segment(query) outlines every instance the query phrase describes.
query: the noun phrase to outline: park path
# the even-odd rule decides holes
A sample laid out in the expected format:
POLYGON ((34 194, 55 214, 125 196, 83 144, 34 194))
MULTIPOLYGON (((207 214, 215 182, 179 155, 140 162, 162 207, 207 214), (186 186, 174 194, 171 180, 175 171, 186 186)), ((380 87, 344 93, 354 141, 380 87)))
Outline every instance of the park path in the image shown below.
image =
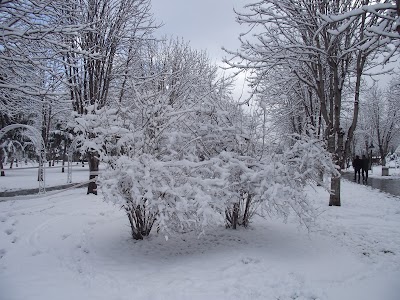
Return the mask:
MULTIPOLYGON (((8 199, 5 199, 6 198, 18 196, 22 196, 29 195, 38 194, 39 190, 38 188, 34 188, 32 189, 24 189, 8 191, 4 192, 0 192, 0 201, 4 201, 8 199)), ((70 188, 78 184, 76 183, 69 183, 71 184, 67 184, 55 186, 46 186, 46 192, 51 191, 60 190, 70 188)))
MULTIPOLYGON (((400 180, 397 176, 397 178, 385 178, 385 179, 373 177, 369 177, 367 182, 362 183, 362 178, 359 184, 370 186, 373 188, 378 189, 383 192, 385 192, 396 196, 400 196, 400 180)), ((347 172, 342 174, 342 177, 347 180, 354 182, 354 174, 351 172, 347 172)))

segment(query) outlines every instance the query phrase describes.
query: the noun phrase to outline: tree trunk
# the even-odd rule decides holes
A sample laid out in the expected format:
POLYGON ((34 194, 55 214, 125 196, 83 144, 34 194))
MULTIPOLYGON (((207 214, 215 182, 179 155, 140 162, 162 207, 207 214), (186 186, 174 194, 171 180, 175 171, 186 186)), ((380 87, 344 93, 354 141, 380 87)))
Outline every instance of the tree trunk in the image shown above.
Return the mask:
POLYGON ((64 141, 64 145, 62 157, 62 168, 61 172, 64 173, 65 171, 65 167, 64 169, 65 163, 66 153, 67 147, 67 143, 65 139, 64 141))
POLYGON ((318 173, 318 179, 317 186, 321 186, 323 185, 324 177, 324 172, 321 170, 319 170, 318 173))
POLYGON ((0 149, 0 170, 1 170, 0 172, 0 176, 5 176, 4 167, 3 162, 2 149, 0 149))
POLYGON ((239 216, 239 204, 237 203, 235 203, 233 207, 232 218, 232 227, 233 229, 237 229, 238 218, 239 216))
MULTIPOLYGON (((354 132, 356 128, 358 120, 359 108, 360 93, 361 87, 361 81, 365 64, 367 57, 363 51, 359 51, 357 55, 356 67, 356 75, 355 88, 353 108, 353 116, 352 121, 347 133, 347 138, 345 143, 344 154, 344 159, 349 158, 350 156, 350 145, 353 140, 354 136, 354 132)), ((363 40, 364 34, 362 29, 360 33, 361 37, 360 40, 363 40)), ((362 27, 364 27, 365 21, 365 16, 362 19, 362 27)), ((355 153, 352 154, 355 155, 355 153)))
POLYGON ((242 224, 245 227, 247 227, 249 224, 250 215, 249 217, 250 210, 250 207, 252 198, 250 192, 247 192, 247 196, 245 201, 246 201, 242 224))
MULTIPOLYGON (((397 13, 400 18, 400 0, 396 0, 396 3, 397 13)), ((400 34, 400 24, 397 24, 396 29, 399 34, 400 34)))
POLYGON ((43 169, 45 166, 45 162, 42 161, 41 163, 40 158, 39 161, 38 174, 37 181, 44 181, 44 174, 43 169), (42 168, 39 166, 42 165, 42 168))
POLYGON ((87 155, 89 167, 90 174, 89 176, 89 180, 94 180, 90 182, 89 181, 88 187, 87 194, 93 194, 97 195, 97 185, 95 181, 98 175, 99 165, 98 153, 96 152, 88 152, 87 155))
POLYGON ((341 182, 340 179, 341 178, 340 175, 338 176, 333 176, 331 179, 331 188, 330 197, 329 206, 341 206, 340 193, 341 182))

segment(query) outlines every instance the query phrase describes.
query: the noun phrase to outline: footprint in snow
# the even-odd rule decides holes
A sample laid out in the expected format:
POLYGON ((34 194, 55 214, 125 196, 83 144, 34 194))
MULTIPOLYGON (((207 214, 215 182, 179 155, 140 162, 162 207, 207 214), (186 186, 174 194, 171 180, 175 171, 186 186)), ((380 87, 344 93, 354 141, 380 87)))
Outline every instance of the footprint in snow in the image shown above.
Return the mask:
POLYGON ((4 249, 0 249, 0 259, 3 258, 6 253, 6 250, 4 249))
POLYGON ((4 223, 4 221, 5 223, 8 219, 9 218, 4 215, 1 215, 3 216, 0 216, 0 222, 4 223))
POLYGON ((18 241, 18 238, 17 237, 13 237, 12 241, 10 242, 14 244, 18 241))
POLYGON ((248 257, 241 259, 241 262, 244 264, 256 264, 260 262, 260 260, 259 259, 249 258, 251 257, 248 257))
POLYGON ((14 231, 14 229, 13 228, 9 228, 4 231, 7 235, 11 235, 14 231))
POLYGON ((61 236, 62 240, 63 240, 67 239, 70 235, 71 234, 64 234, 61 236))
POLYGON ((35 256, 36 256, 41 254, 41 251, 37 250, 38 251, 35 251, 30 255, 35 256))

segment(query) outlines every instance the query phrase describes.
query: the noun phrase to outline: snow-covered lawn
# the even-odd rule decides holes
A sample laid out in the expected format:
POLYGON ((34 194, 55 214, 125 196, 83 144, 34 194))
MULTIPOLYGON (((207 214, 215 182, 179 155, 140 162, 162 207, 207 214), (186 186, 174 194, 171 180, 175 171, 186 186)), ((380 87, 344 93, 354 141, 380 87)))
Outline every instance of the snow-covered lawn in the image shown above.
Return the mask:
MULTIPOLYGON (((0 178, 0 192, 10 191, 24 189, 29 189, 38 188, 39 185, 37 179, 38 172, 37 165, 31 164, 19 164, 19 168, 14 166, 11 170, 7 167, 4 168, 6 176, 0 178)), ((56 165, 53 167, 46 167, 45 172, 45 182, 46 186, 54 186, 67 184, 67 180, 68 176, 67 171, 67 165, 65 165, 65 172, 61 174, 62 163, 56 165)), ((89 178, 89 171, 87 162, 83 168, 81 164, 74 163, 72 167, 72 182, 77 183, 87 181, 89 178)))
POLYGON ((322 190, 309 190, 310 197, 318 203, 323 211, 316 226, 309 232, 291 220, 286 225, 278 220, 257 218, 250 229, 230 230, 223 228, 211 228, 201 237, 191 233, 169 237, 167 242, 164 236, 155 233, 147 240, 136 242, 131 239, 127 218, 118 208, 102 201, 102 196, 85 195, 85 189, 76 189, 37 199, 0 202, 0 300, 50 300, 178 299, 269 299, 400 300, 400 199, 384 194, 365 186, 343 181, 342 207, 327 207, 328 195, 322 190))

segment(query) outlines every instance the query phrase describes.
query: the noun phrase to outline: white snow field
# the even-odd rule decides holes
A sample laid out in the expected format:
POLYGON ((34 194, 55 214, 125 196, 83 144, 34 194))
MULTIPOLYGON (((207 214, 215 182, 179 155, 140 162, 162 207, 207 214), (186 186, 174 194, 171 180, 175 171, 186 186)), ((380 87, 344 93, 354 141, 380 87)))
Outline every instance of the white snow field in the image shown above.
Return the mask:
MULTIPOLYGON (((0 192, 20 190, 21 189, 31 189, 38 188, 39 184, 37 180, 38 169, 36 164, 27 163, 29 164, 20 163, 18 167, 14 166, 11 170, 7 165, 4 169, 6 176, 0 178, 0 192)), ((65 172, 61 173, 62 166, 60 162, 53 167, 45 167, 45 182, 46 186, 50 186, 63 185, 67 184, 67 180, 68 176, 67 171, 67 163, 65 163, 65 172)), ((85 181, 89 179, 88 163, 86 163, 82 168, 82 164, 74 162, 72 166, 72 182, 77 183, 85 181)))
POLYGON ((342 180, 342 207, 328 207, 328 194, 322 190, 309 190, 308 195, 321 207, 321 214, 316 225, 309 232, 304 228, 299 228, 294 218, 285 224, 281 220, 256 218, 249 229, 229 230, 222 227, 210 228, 202 236, 192 233, 170 236, 167 241, 163 234, 154 232, 150 237, 142 241, 131 240, 127 217, 119 208, 103 201, 101 196, 87 195, 84 188, 59 192, 44 197, 0 202, 0 300, 81 300, 196 299, 242 299, 301 300, 305 299, 358 300, 400 300, 400 199, 358 184, 342 180))

